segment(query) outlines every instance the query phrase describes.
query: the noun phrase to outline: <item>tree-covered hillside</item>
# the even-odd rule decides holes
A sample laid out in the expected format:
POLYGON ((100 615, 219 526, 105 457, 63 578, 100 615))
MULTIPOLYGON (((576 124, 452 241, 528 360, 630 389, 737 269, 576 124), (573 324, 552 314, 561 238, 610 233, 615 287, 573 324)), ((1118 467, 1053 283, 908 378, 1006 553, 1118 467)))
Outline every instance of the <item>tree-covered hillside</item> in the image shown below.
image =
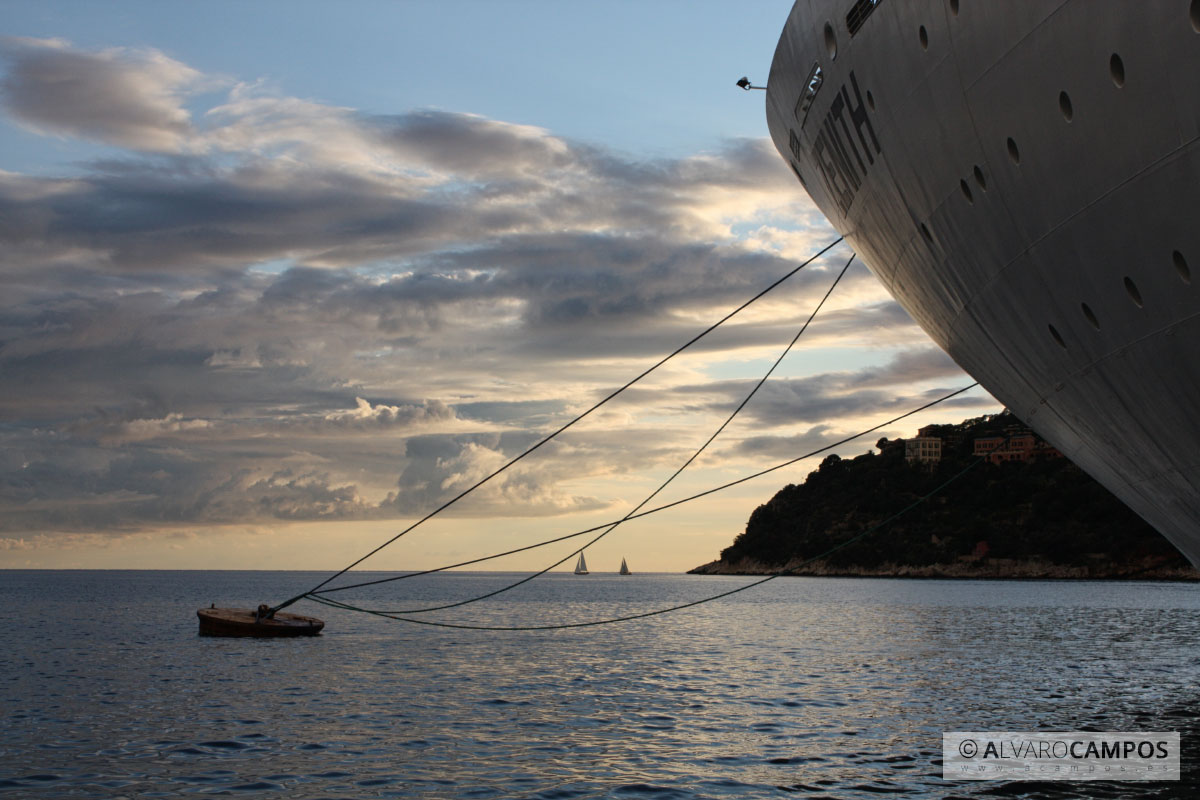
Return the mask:
MULTIPOLYGON (((1189 577, 1190 566, 1174 547, 1106 490, 1064 458, 1039 458, 1029 462, 979 463, 937 495, 863 539, 825 556, 819 564, 798 568, 798 574, 1042 575, 1067 577, 1146 576, 1189 577), (1039 563, 1041 571, 1013 570, 1018 562, 1039 563)), ((752 513, 745 530, 721 554, 720 561, 695 569, 699 572, 770 572, 815 558, 884 520, 942 484, 977 459, 972 453, 975 438, 1011 432, 1017 421, 1006 413, 937 428, 943 439, 943 457, 937 464, 906 463, 904 440, 879 440, 878 450, 847 460, 832 454, 800 485, 789 485, 752 513)))

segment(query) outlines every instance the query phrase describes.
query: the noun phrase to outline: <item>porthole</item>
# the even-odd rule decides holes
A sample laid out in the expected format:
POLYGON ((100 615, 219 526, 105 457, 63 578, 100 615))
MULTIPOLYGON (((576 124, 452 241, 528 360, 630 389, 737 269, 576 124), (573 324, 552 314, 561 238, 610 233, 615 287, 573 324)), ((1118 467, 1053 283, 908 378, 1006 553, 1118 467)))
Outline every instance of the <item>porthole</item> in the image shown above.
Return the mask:
POLYGON ((1140 292, 1135 284, 1130 277, 1126 276, 1124 279, 1124 285, 1127 292, 1134 303, 1138 308, 1142 308, 1144 304, 1140 292))
POLYGON ((963 194, 967 201, 973 205, 973 197, 970 188, 968 184, 965 180, 960 180, 960 188, 963 194))
POLYGON ((872 92, 869 89, 866 94, 867 103, 870 110, 873 111, 875 110, 875 103, 872 92))
POLYGON ((827 54, 831 61, 836 59, 837 53, 837 42, 835 33, 832 24, 827 22, 824 27, 824 38, 827 54))
POLYGON ((976 181, 982 190, 987 191, 986 180, 983 171, 977 164, 973 168, 973 173, 975 181, 976 181))
POLYGON ((1200 0, 1192 0, 1189 13, 1190 18, 1193 29, 1196 33, 1200 33, 1200 0))
POLYGON ((953 16, 957 16, 959 12, 959 0, 949 0, 949 7, 950 11, 953 16))
POLYGON ((1113 53, 1110 58, 1110 75, 1115 86, 1119 88, 1123 87, 1125 83, 1125 71, 1122 59, 1118 54, 1113 53))
MULTIPOLYGON (((1190 284, 1191 280, 1190 271, 1188 264, 1182 253, 1177 250, 1172 253, 1173 262, 1179 276, 1184 283, 1190 284)), ((1200 4, 1200 0, 1196 1, 1200 4)))
POLYGON ((1010 137, 1007 140, 1007 149, 1009 157, 1015 165, 1020 165, 1020 152, 1014 139, 1010 137))
POLYGON ((919 226, 921 233, 928 243, 933 244, 933 238, 930 232, 925 224, 921 223, 919 226))
POLYGON ((1067 122, 1071 122, 1073 118, 1073 109, 1071 101, 1068 94, 1065 91, 1061 91, 1059 97, 1059 104, 1060 110, 1067 122))
POLYGON ((1066 345, 1062 337, 1053 325, 1049 323, 1048 329, 1053 339, 1061 348, 1066 349, 1066 345))
POLYGON ((1085 303, 1081 303, 1081 311, 1087 320, 1096 330, 1100 330, 1100 325, 1096 316, 1089 306, 1085 303))
POLYGON ((926 28, 922 25, 919 29, 919 38, 921 46, 923 50, 927 50, 929 42, 926 28))

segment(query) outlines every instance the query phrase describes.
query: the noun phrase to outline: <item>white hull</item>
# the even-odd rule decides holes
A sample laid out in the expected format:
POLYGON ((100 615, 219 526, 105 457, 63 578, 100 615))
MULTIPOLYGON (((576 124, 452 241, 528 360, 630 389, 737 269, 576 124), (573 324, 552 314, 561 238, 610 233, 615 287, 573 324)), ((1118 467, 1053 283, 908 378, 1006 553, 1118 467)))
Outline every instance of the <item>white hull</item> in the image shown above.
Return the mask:
POLYGON ((784 28, 768 80, 767 117, 773 141, 824 213, 909 313, 940 346, 1008 408, 1169 538, 1196 565, 1200 560, 1200 3, 1179 0, 1099 5, 1088 0, 1013 3, 972 0, 883 0, 873 2, 798 0, 784 28))

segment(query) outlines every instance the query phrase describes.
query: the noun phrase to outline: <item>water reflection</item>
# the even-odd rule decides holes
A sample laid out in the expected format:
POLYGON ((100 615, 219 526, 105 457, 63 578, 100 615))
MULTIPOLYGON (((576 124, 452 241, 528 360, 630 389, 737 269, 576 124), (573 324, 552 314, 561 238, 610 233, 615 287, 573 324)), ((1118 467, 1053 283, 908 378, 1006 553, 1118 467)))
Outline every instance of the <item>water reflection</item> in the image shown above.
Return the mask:
MULTIPOLYGON (((247 641, 198 638, 193 608, 212 600, 249 606, 314 582, 297 574, 6 573, 3 587, 9 608, 36 608, 36 624, 16 626, 0 654, 6 750, 0 768, 0 791, 16 796, 104 797, 229 792, 285 797, 569 797, 805 795, 866 798, 884 793, 931 797, 1183 797, 1196 795, 1200 661, 1195 650, 1200 599, 1192 586, 1165 585, 790 579, 688 612, 610 627, 535 633, 485 633, 417 628, 329 609, 325 635, 309 640, 247 641), (1186 780, 1177 784, 958 784, 941 781, 940 738, 944 730, 1089 729, 1182 731, 1186 780)), ((497 624, 567 620, 628 613, 690 600, 737 584, 744 579, 638 575, 635 579, 553 576, 494 602, 456 611, 454 617, 497 624)), ((459 575, 407 581, 402 595, 382 592, 366 600, 443 602, 504 584, 510 576, 459 575)))

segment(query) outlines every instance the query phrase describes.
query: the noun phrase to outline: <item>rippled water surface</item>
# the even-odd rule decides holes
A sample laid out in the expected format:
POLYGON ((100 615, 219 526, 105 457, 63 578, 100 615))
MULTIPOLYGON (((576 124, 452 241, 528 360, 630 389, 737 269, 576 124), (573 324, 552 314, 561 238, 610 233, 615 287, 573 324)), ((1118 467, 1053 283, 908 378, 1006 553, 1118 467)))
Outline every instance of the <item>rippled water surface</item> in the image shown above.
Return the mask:
MULTIPOLYGON (((567 798, 804 796, 809 797, 1199 797, 1200 587, 1187 584, 783 579, 708 605, 635 622, 548 632, 481 632, 417 626, 301 603, 294 610, 326 619, 326 634, 309 640, 205 639, 197 635, 195 609, 210 604, 250 607, 307 589, 325 576, 305 573, 199 572, 0 572, 0 613, 5 633, 0 652, 0 797, 171 797, 199 794, 293 797, 567 798), (941 733, 956 730, 1077 730, 1180 730, 1184 744, 1184 781, 1169 783, 952 783, 941 780, 941 733)), ((553 575, 484 603, 444 612, 436 619, 498 625, 585 621, 693 600, 750 581, 735 577, 553 575)), ((512 575, 450 574, 405 581, 347 599, 394 607, 459 600, 502 586, 512 575)))

